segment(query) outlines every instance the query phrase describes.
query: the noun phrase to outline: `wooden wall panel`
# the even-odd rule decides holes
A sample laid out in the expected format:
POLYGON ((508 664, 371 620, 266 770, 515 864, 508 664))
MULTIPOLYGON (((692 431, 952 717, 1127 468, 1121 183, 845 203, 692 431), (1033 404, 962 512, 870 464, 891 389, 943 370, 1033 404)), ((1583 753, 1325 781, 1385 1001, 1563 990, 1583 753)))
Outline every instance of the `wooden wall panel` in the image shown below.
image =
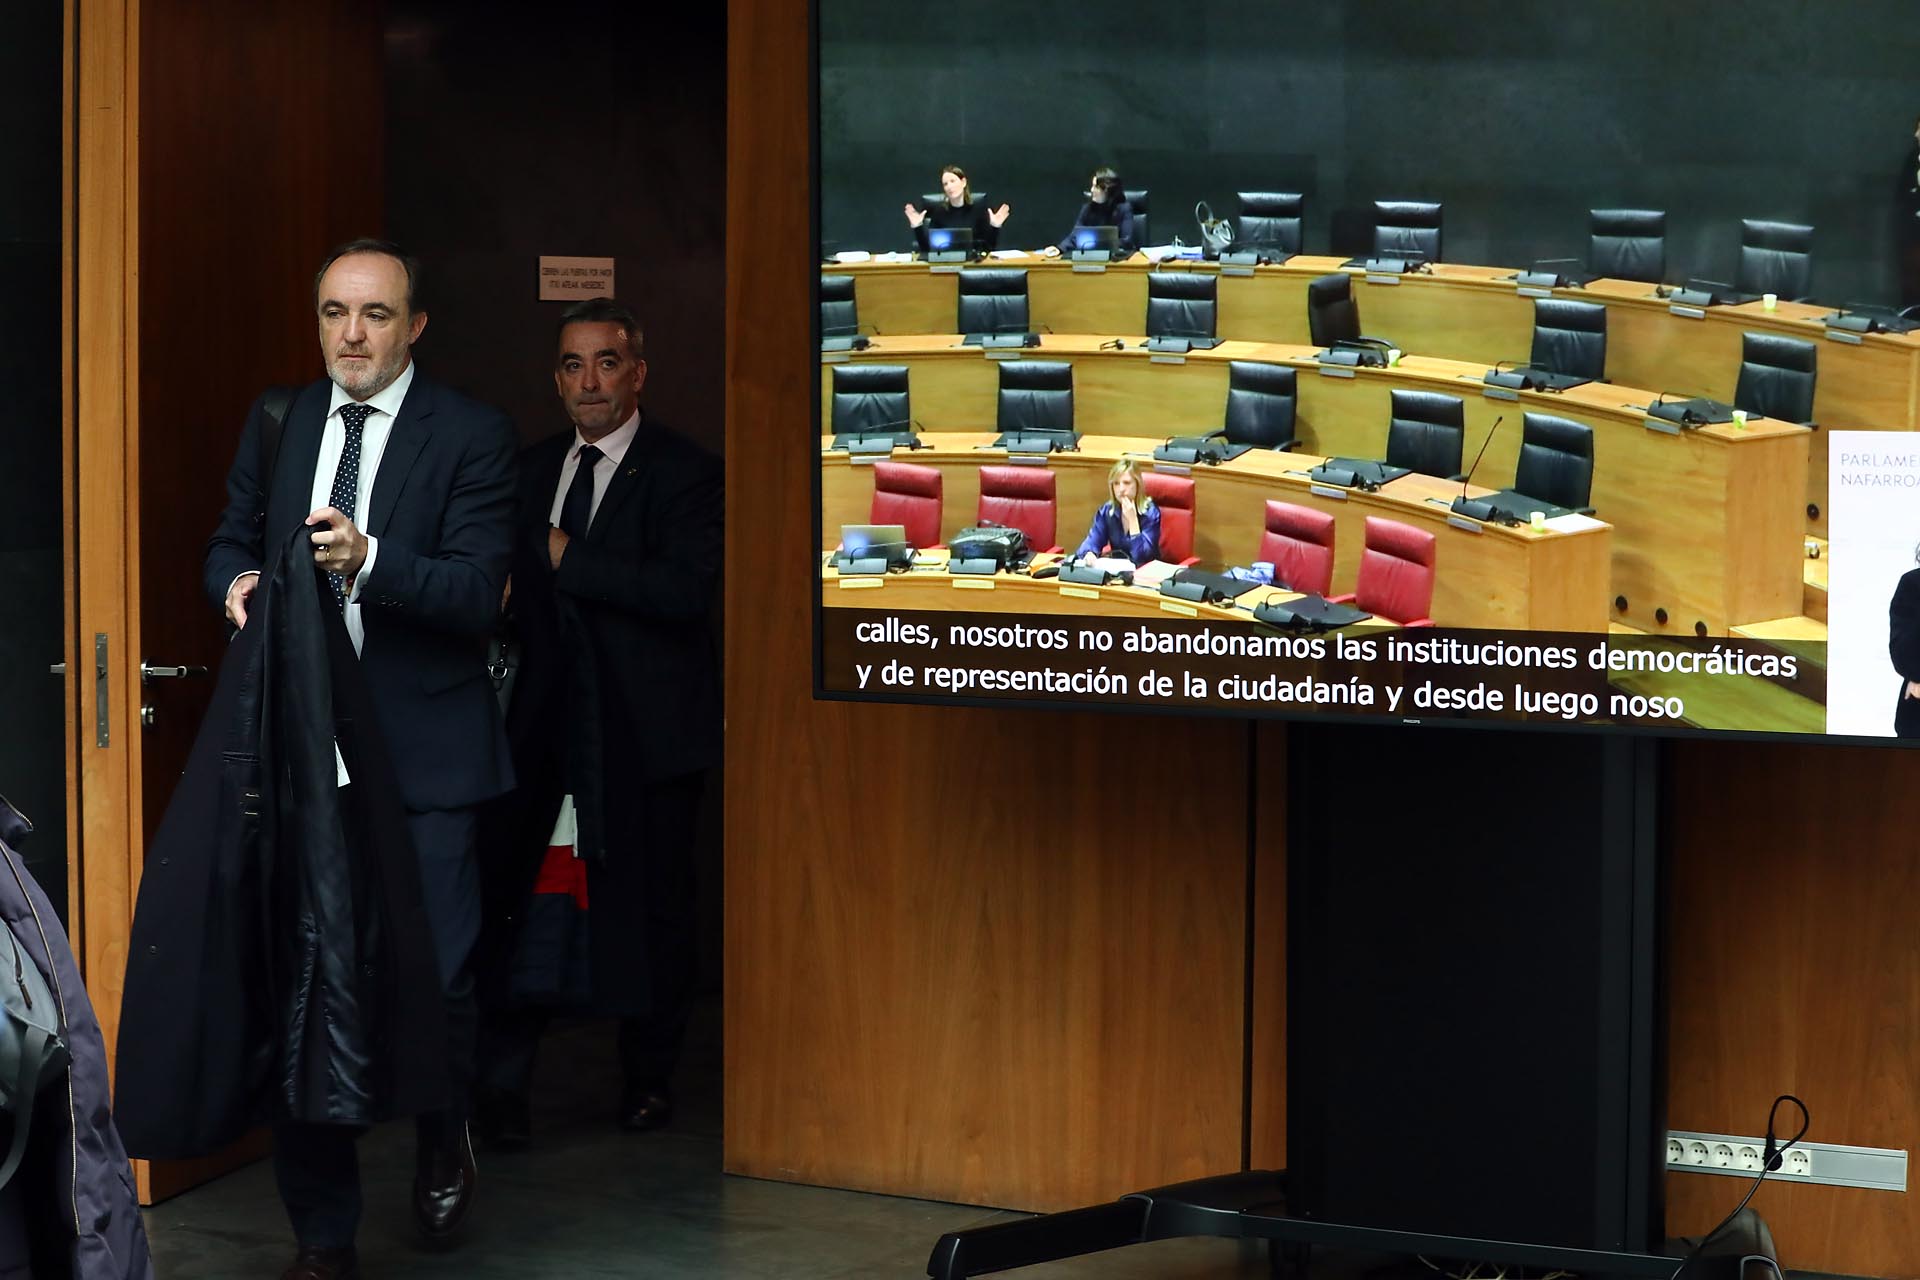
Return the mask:
MULTIPOLYGON (((1681 742, 1672 753, 1670 828, 1673 905, 1668 1124, 1677 1129, 1758 1135, 1773 1096, 1787 1091, 1804 1099, 1814 1116, 1808 1140, 1905 1149, 1920 1156, 1920 863, 1911 808, 1920 791, 1920 756, 1909 752, 1681 742)), ((1920 1217, 1913 1195, 1812 1185, 1765 1186, 1753 1202, 1772 1227, 1783 1266, 1844 1275, 1920 1275, 1920 1217)), ((1716 1175, 1668 1174, 1670 1233, 1708 1230, 1738 1200, 1742 1184, 1716 1175)))
POLYGON ((1242 1131, 1245 728, 1235 723, 815 703, 811 695, 809 539, 765 535, 808 527, 812 449, 800 431, 818 372, 809 334, 807 44, 804 8, 733 2, 730 12, 728 320, 728 730, 726 818, 726 1168, 738 1173, 1020 1208, 1066 1207, 1164 1181, 1239 1168, 1242 1131), (1207 808, 1164 803, 1140 765, 1178 760, 1181 776, 1210 780, 1207 808), (1007 784, 946 782, 947 761, 1007 784))

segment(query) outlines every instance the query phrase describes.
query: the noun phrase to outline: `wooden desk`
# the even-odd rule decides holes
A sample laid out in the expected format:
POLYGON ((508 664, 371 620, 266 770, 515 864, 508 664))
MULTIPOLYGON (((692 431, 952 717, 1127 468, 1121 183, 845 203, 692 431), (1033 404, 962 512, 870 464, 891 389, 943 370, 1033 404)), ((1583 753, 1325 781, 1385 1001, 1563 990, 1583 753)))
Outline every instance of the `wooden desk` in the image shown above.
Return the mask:
MULTIPOLYGON (((1827 340, 1820 320, 1832 307, 1781 301, 1771 314, 1759 303, 1707 308, 1701 320, 1674 315, 1649 284, 1601 279, 1582 289, 1554 289, 1555 297, 1600 303, 1608 308, 1608 376, 1620 385, 1732 399, 1741 359, 1741 335, 1748 330, 1816 341, 1820 346, 1814 420, 1826 428, 1910 430, 1920 427, 1920 335, 1865 335, 1858 344, 1827 340)), ((1518 294, 1513 268, 1435 264, 1430 273, 1391 278, 1393 283, 1370 283, 1362 272, 1353 272, 1363 331, 1393 340, 1401 349, 1487 366, 1499 360, 1525 360, 1531 347, 1533 299, 1518 294)), ((1148 263, 1138 258, 1097 273, 1076 272, 1060 261, 1031 258, 981 264, 1028 269, 1032 322, 1059 333, 1128 335, 1144 327, 1148 263)), ((1341 258, 1299 256, 1280 266, 1258 267, 1252 276, 1220 276, 1218 334, 1225 339, 1302 344, 1308 340, 1304 285, 1318 275, 1341 269, 1341 258)), ((856 277, 860 318, 883 335, 939 333, 957 323, 957 285, 952 272, 934 274, 925 263, 826 266, 856 277)), ((1826 450, 1817 447, 1810 461, 1805 501, 1821 509, 1810 529, 1825 536, 1826 450)), ((1214 264, 1166 263, 1166 271, 1218 271, 1214 264)))
MULTIPOLYGON (((1257 556, 1268 497, 1332 512, 1336 518, 1334 594, 1353 591, 1364 541, 1364 519, 1371 514, 1395 519, 1432 531, 1438 539, 1433 619, 1447 626, 1604 632, 1613 531, 1602 522, 1577 534, 1488 525, 1479 533, 1451 525, 1445 505, 1428 499, 1451 499, 1460 486, 1422 476, 1407 476, 1373 493, 1317 494, 1301 472, 1321 459, 1301 454, 1261 452, 1219 466, 1195 468, 1195 554, 1210 566, 1251 563, 1257 556)), ((1058 541, 1070 550, 1077 545, 1095 508, 1105 499, 1106 470, 1121 455, 1138 452, 1143 470, 1157 467, 1136 438, 1089 436, 1077 453, 1052 455, 1047 464, 1055 474, 1059 509, 1058 541)), ((895 459, 937 467, 943 472, 943 532, 949 533, 976 522, 979 465, 1006 462, 1005 451, 987 449, 992 433, 945 433, 922 438, 929 447, 916 451, 895 450, 895 459)), ((870 468, 843 453, 822 452, 823 541, 832 544, 842 524, 868 522, 872 490, 870 468)))
MULTIPOLYGON (((1254 622, 1252 610, 1263 602, 1297 599, 1300 593, 1259 585, 1226 606, 1182 601, 1161 595, 1158 590, 1115 583, 1099 586, 1062 583, 1055 578, 1036 579, 1025 573, 1005 573, 989 576, 954 576, 945 572, 946 553, 923 554, 913 571, 878 575, 842 575, 829 564, 822 570, 822 602, 825 607, 880 608, 897 610, 995 612, 1047 615, 1088 615, 1134 617, 1178 617, 1234 623, 1254 622)), ((1386 619, 1372 619, 1351 629, 1391 629, 1397 625, 1386 619)), ((1034 557, 1034 569, 1058 563, 1063 556, 1043 554, 1034 557)))
MULTIPOLYGON (((1154 362, 1133 337, 1122 351, 1086 335, 1049 335, 1027 358, 1064 359, 1074 364, 1076 421, 1103 434, 1156 442, 1167 435, 1212 430, 1221 422, 1230 360, 1264 360, 1298 367, 1298 433, 1304 449, 1320 456, 1382 457, 1393 389, 1439 390, 1464 399, 1469 464, 1498 417, 1507 419, 1487 449, 1475 478, 1497 488, 1515 477, 1524 411, 1557 413, 1595 429, 1594 506, 1614 530, 1610 598, 1626 601, 1612 618, 1653 633, 1726 635, 1736 625, 1802 613, 1803 500, 1810 433, 1803 427, 1755 418, 1744 431, 1725 425, 1675 435, 1647 429, 1642 408, 1653 393, 1612 384, 1591 384, 1558 394, 1523 393, 1517 401, 1488 400, 1481 395, 1480 365, 1410 355, 1395 369, 1362 369, 1352 378, 1324 376, 1306 346, 1229 342, 1176 364, 1154 362)), ((949 334, 880 339, 857 359, 910 365, 913 415, 928 432, 981 432, 994 421, 998 363, 949 334)), ((830 374, 822 371, 823 420, 830 419, 830 374)), ((1249 552, 1237 551, 1215 557, 1244 564, 1249 552)), ((1215 518, 1204 510, 1196 521, 1203 529, 1215 518)), ((1063 491, 1063 521, 1074 511, 1063 491)), ((1097 486, 1082 511, 1097 505, 1097 486)))

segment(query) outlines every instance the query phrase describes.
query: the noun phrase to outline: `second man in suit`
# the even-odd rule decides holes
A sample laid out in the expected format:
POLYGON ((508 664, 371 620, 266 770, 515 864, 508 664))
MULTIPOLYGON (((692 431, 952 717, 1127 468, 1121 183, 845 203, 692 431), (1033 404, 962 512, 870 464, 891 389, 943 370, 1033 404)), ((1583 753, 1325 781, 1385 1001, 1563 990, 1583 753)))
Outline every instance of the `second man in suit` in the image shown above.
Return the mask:
POLYGON ((521 782, 507 846, 489 868, 489 967, 501 977, 487 983, 482 1035, 480 1112, 483 1134, 505 1148, 528 1141, 528 1091, 537 1042, 552 1009, 514 1003, 505 972, 529 960, 519 929, 563 795, 572 795, 578 817, 573 851, 585 867, 591 1008, 620 1016, 618 1042, 625 1081, 618 1122, 630 1131, 659 1127, 672 1115, 671 1079, 684 1036, 696 966, 694 830, 705 771, 718 763, 721 731, 719 672, 709 615, 722 557, 722 477, 718 460, 643 411, 639 401, 647 374, 641 330, 633 313, 610 298, 569 307, 559 324, 554 380, 572 428, 523 452, 509 609, 524 652, 507 723, 521 782))

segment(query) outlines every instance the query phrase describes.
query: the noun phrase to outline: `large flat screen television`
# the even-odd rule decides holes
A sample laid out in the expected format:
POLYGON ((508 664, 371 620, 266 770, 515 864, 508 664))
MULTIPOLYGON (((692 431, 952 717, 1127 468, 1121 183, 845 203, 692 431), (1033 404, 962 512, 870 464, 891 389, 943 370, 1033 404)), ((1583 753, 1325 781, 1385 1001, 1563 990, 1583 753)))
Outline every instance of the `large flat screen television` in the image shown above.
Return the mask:
POLYGON ((817 0, 815 232, 831 325, 857 320, 865 349, 822 352, 807 463, 815 472, 816 693, 837 698, 1890 741, 1920 734, 1920 346, 1899 311, 1920 300, 1920 164, 1907 68, 1878 30, 1901 25, 1897 5, 1840 22, 1784 0, 1620 9, 1500 4, 1217 5, 1172 25, 1145 0, 1116 2, 1096 25, 1033 23, 1030 6, 984 0, 961 35, 942 14, 876 0, 817 0), (973 208, 975 263, 916 257, 916 198, 937 177, 956 209, 973 208), (914 555, 889 559, 835 557, 842 528, 901 525, 914 555), (890 452, 833 447, 875 415, 913 427, 890 452), (1076 227, 1116 227, 1112 261, 1076 254, 1076 227), (1702 49, 1717 66, 1765 68, 1733 92, 1698 75, 1702 49), (1252 266, 1232 246, 1292 238, 1299 252, 1252 266), (967 333, 1037 334, 1038 346, 982 348, 967 333), (1205 351, 1147 339, 1187 331, 1218 335, 1205 351), (956 564, 953 544, 996 549, 956 564))

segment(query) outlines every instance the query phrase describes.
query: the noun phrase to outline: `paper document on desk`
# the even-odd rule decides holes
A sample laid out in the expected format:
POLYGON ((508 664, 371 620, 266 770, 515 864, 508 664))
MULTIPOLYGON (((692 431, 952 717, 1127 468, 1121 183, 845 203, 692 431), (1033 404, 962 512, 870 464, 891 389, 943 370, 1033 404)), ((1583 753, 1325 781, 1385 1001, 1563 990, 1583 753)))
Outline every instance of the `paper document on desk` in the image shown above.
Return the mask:
POLYGON ((1158 588, 1160 584, 1177 570, 1177 566, 1170 563, 1155 559, 1133 568, 1135 585, 1152 588, 1158 588))
POLYGON ((1544 527, 1551 530, 1570 533, 1583 532, 1604 527, 1604 522, 1580 513, 1574 512, 1544 520, 1544 527))
POLYGON ((870 260, 877 263, 901 263, 913 261, 913 256, 910 252, 896 251, 894 252, 886 252, 872 255, 870 260))
POLYGON ((990 252, 989 257, 998 260, 1007 260, 1024 259, 1031 256, 1027 251, 1020 249, 997 249, 990 252))
POLYGON ((847 250, 837 252, 833 255, 833 259, 836 263, 847 264, 864 263, 870 261, 873 255, 869 251, 861 250, 847 250))

